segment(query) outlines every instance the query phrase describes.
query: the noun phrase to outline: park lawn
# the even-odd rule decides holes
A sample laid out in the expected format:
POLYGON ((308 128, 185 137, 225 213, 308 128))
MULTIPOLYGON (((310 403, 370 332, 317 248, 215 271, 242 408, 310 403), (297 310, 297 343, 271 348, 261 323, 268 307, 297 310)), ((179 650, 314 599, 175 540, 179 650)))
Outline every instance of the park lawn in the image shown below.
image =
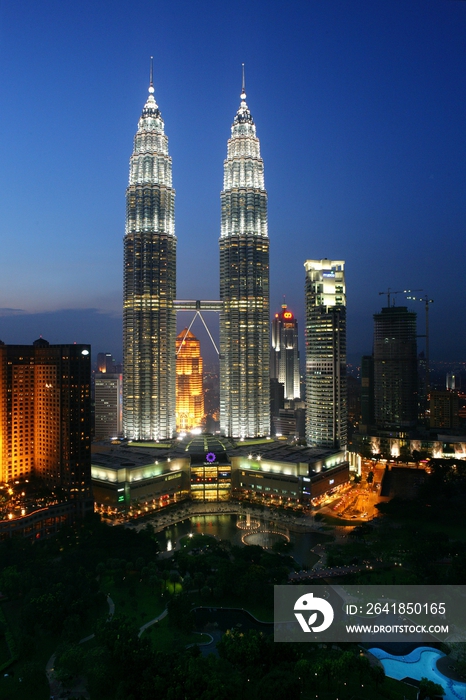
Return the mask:
POLYGON ((184 649, 187 645, 194 644, 209 643, 211 640, 208 635, 195 633, 185 633, 170 625, 168 616, 149 627, 143 634, 143 638, 149 639, 154 651, 171 651, 184 649))
MULTIPOLYGON (((162 591, 155 593, 146 581, 141 582, 138 575, 131 574, 127 575, 128 583, 124 585, 116 584, 112 576, 107 574, 101 577, 101 589, 105 594, 109 594, 115 605, 115 615, 124 615, 138 627, 155 618, 162 613, 166 606, 166 602, 169 596, 168 592, 164 595, 162 591)), ((168 588, 173 588, 173 584, 168 582, 168 588)))

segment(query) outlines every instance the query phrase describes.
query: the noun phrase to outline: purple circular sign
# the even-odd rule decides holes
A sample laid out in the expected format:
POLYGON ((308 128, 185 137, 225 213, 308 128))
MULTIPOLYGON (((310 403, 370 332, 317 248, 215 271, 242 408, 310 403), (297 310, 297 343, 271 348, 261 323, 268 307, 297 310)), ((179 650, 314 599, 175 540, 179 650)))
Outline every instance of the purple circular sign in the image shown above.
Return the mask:
POLYGON ((206 460, 210 463, 214 462, 216 460, 216 456, 214 453, 210 452, 206 455, 206 460))

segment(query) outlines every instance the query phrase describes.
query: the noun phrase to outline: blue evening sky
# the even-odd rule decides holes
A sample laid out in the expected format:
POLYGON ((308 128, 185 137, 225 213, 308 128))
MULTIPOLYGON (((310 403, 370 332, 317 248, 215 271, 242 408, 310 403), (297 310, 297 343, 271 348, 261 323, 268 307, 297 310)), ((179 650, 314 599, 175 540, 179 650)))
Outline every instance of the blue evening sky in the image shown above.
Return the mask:
MULTIPOLYGON (((379 291, 420 288, 435 300, 430 309, 432 358, 462 360, 466 357, 465 307, 466 151, 466 2, 459 0, 263 0, 224 2, 219 0, 25 1, 0 3, 0 58, 2 81, 0 100, 0 191, 1 223, 0 274, 0 338, 8 343, 31 342, 41 334, 52 342, 92 342, 93 352, 110 351, 121 359, 122 246, 128 166, 134 133, 147 93, 150 55, 154 55, 155 94, 164 118, 173 164, 178 245, 178 298, 218 298, 218 245, 223 165, 231 123, 239 104, 242 61, 246 64, 247 101, 255 120, 265 166, 271 248, 271 312, 278 310, 284 296, 304 327, 304 260, 325 257, 347 261, 348 351, 351 356, 372 351, 372 316, 386 301, 379 291)), ((424 306, 417 304, 419 332, 424 333, 424 306)))

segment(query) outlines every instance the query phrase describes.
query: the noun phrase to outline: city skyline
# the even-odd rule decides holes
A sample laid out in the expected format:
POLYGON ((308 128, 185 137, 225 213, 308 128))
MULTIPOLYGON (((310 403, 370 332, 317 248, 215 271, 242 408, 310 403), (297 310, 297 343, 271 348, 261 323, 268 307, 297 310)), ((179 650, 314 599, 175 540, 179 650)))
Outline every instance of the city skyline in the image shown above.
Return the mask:
MULTIPOLYGON (((242 62, 246 63, 246 87, 252 112, 259 123, 269 199, 269 231, 271 246, 271 312, 279 308, 284 294, 304 328, 304 259, 325 257, 345 259, 348 288, 348 355, 369 353, 372 345, 372 316, 386 301, 377 295, 385 289, 421 288, 435 301, 431 310, 431 358, 459 360, 465 355, 464 336, 455 327, 462 310, 461 276, 451 272, 464 242, 466 166, 463 121, 465 106, 464 35, 466 8, 463 2, 390 2, 382 8, 363 0, 351 4, 335 1, 324 6, 299 1, 285 17, 277 4, 239 2, 234 11, 204 2, 204 13, 181 1, 168 8, 131 7, 132 29, 127 31, 127 4, 117 10, 104 1, 97 9, 86 3, 79 9, 54 2, 42 9, 31 2, 2 8, 0 57, 5 78, 1 124, 4 164, 2 170, 3 248, 0 291, 0 339, 8 343, 28 342, 41 334, 52 342, 90 342, 95 353, 108 350, 121 360, 121 245, 124 215, 122 193, 127 184, 127 161, 138 111, 146 93, 150 54, 155 56, 155 91, 166 121, 174 167, 173 182, 177 194, 178 298, 217 298, 218 240, 220 228, 221 165, 231 115, 237 107, 242 62), (188 273, 193 267, 204 272, 193 281, 188 273), (20 109, 24 93, 31 107, 20 109)), ((421 312, 422 306, 409 302, 410 310, 421 312)), ((179 328, 187 324, 180 313, 179 328)), ((397 305, 407 304, 399 294, 397 305)))

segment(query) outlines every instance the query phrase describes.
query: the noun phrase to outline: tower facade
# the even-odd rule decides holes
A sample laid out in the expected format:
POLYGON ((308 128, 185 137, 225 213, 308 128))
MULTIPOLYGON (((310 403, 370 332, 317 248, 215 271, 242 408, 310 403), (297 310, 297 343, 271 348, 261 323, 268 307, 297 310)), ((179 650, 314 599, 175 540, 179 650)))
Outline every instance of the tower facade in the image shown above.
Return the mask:
POLYGON ((383 307, 380 314, 374 314, 374 405, 376 426, 383 429, 399 429, 412 427, 416 424, 418 411, 417 380, 417 351, 416 328, 416 313, 408 311, 407 307, 383 307))
POLYGON ((346 370, 346 293, 344 267, 344 261, 324 260, 307 260, 304 264, 306 272, 306 327, 305 331, 306 343, 306 439, 311 446, 335 449, 345 449, 347 442, 347 393, 346 370))
POLYGON ((300 377, 299 362, 298 339, 298 323, 292 312, 288 310, 287 305, 283 303, 281 313, 276 313, 272 321, 270 375, 272 379, 277 379, 279 383, 284 384, 284 398, 289 400, 300 399, 300 377))
POLYGON ((240 106, 234 119, 227 148, 227 157, 224 163, 224 182, 221 194, 220 279, 220 298, 224 304, 220 316, 220 429, 226 436, 245 437, 268 435, 270 430, 269 365, 270 346, 269 341, 269 243, 267 227, 267 194, 264 184, 264 168, 254 121, 247 105, 243 78, 243 87, 240 106))
POLYGON ((175 360, 176 312, 173 304, 176 294, 176 242, 174 220, 174 207, 175 193, 172 187, 172 163, 168 151, 168 140, 164 130, 164 122, 155 99, 151 72, 149 94, 139 121, 130 163, 129 184, 126 193, 126 228, 124 242, 123 358, 124 364, 123 407, 123 427, 125 436, 131 439, 157 440, 172 437, 175 430, 175 360))
POLYGON ((200 352, 200 341, 186 328, 176 337, 176 431, 184 431, 200 427, 202 423, 204 415, 203 372, 203 362, 200 352))
POLYGON ((95 374, 94 384, 95 392, 95 428, 94 435, 97 440, 120 436, 122 433, 122 388, 123 378, 122 374, 111 372, 99 372, 95 374))
POLYGON ((91 471, 91 405, 90 382, 90 346, 78 344, 68 345, 51 345, 42 338, 29 345, 0 345, 0 481, 11 482, 33 475, 40 479, 51 489, 60 488, 66 499, 76 501, 81 512, 92 510, 91 471))

